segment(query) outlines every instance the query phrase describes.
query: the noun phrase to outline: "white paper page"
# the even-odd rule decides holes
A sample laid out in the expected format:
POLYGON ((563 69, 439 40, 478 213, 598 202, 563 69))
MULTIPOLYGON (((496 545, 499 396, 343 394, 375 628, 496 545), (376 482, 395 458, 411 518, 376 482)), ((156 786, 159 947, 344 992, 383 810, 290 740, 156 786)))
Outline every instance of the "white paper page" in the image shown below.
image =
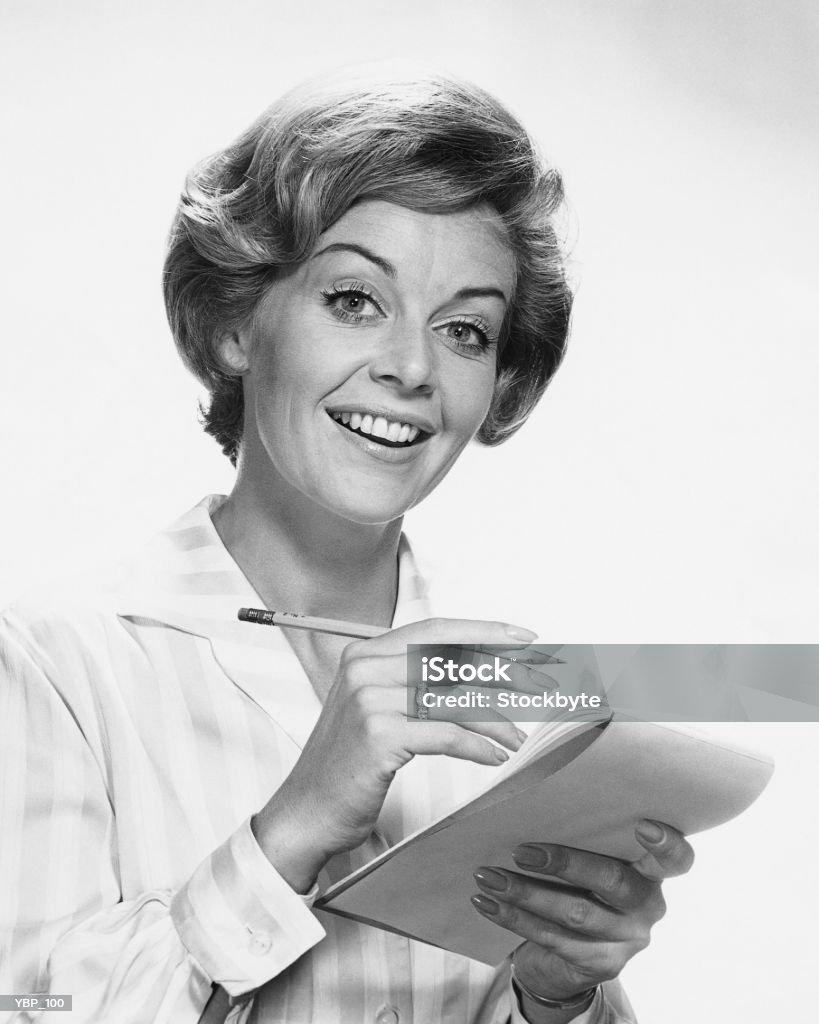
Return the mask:
POLYGON ((684 725, 612 722, 596 741, 568 766, 516 796, 456 819, 447 826, 394 849, 378 867, 332 899, 332 909, 418 938, 490 964, 498 964, 521 940, 480 917, 469 902, 476 889, 472 873, 483 865, 515 868, 511 855, 516 844, 529 841, 554 842, 632 860, 644 853, 634 837, 634 826, 644 817, 665 821, 687 834, 720 824, 744 810, 761 792, 774 769, 769 758, 715 741, 703 730, 690 731, 684 725))

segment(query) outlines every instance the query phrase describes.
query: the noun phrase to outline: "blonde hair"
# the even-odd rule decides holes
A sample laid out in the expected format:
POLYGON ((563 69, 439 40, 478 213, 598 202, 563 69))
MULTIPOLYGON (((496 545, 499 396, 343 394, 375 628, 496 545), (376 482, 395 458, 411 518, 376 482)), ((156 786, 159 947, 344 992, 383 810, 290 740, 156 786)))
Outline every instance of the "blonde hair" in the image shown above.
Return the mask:
POLYGON ((360 199, 381 199, 424 212, 448 213, 486 204, 500 216, 517 261, 516 288, 502 335, 493 403, 476 437, 488 446, 501 443, 524 423, 561 361, 567 340, 572 297, 554 219, 564 200, 558 171, 543 165, 527 132, 498 101, 475 85, 439 75, 358 77, 348 74, 308 81, 276 101, 234 143, 199 164, 187 178, 172 227, 164 272, 164 292, 169 323, 182 358, 211 394, 209 404, 202 410, 204 426, 235 464, 241 439, 243 408, 242 381, 220 362, 215 344, 223 334, 244 325, 280 271, 306 259, 323 233, 360 199))

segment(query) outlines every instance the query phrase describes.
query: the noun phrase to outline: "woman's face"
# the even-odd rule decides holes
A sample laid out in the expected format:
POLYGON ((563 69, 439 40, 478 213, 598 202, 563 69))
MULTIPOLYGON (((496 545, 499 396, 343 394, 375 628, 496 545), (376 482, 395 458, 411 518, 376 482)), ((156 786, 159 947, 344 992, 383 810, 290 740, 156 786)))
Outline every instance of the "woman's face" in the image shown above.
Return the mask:
POLYGON ((493 393, 498 338, 514 285, 515 263, 498 215, 484 207, 447 215, 420 213, 381 200, 361 201, 321 236, 312 257, 271 286, 247 328, 222 344, 225 355, 245 370, 245 420, 241 472, 280 496, 290 488, 322 507, 357 523, 384 523, 395 519, 426 496, 443 478, 484 419, 493 393))

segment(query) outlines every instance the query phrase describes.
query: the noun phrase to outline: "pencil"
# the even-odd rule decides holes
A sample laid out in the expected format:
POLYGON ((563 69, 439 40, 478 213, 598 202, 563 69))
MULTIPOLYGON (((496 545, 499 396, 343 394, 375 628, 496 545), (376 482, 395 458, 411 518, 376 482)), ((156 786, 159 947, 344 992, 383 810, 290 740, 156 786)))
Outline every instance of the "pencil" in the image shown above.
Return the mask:
MULTIPOLYGON (((325 618, 251 608, 240 608, 237 614, 239 620, 257 624, 309 630, 353 638, 365 639, 378 637, 389 631, 388 628, 325 618)), ((532 648, 532 657, 519 656, 510 659, 522 665, 541 664, 565 664, 564 660, 532 648)), ((504 654, 495 646, 484 647, 480 644, 448 645, 457 646, 467 650, 492 654, 503 658, 504 654)), ((518 650, 521 645, 509 643, 508 647, 518 650)))
POLYGON ((378 637, 389 631, 387 628, 352 622, 252 608, 240 608, 237 615, 240 620, 258 624, 309 630, 362 639, 378 637))

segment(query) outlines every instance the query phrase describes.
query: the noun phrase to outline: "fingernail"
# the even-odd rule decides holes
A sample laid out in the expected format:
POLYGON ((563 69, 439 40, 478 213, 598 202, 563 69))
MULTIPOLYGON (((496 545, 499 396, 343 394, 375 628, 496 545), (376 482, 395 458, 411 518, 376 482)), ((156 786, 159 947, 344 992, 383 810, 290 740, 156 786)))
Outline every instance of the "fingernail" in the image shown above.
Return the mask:
POLYGON ((496 747, 494 750, 495 757, 500 764, 508 760, 509 756, 505 751, 501 749, 496 747))
POLYGON ((474 877, 479 884, 483 887, 497 892, 503 892, 507 890, 509 883, 509 879, 504 875, 497 871, 487 868, 482 868, 474 873, 474 877))
POLYGON ((527 629, 513 625, 506 625, 505 628, 507 635, 514 639, 526 642, 531 642, 537 638, 537 633, 527 629))
POLYGON ((515 753, 519 750, 522 745, 522 742, 518 736, 516 736, 508 740, 503 741, 506 747, 510 749, 515 753))
POLYGON ((494 916, 498 914, 500 908, 498 903, 494 900, 482 895, 471 896, 471 901, 478 910, 484 913, 494 916))
POLYGON ((549 856, 548 852, 539 847, 528 844, 524 844, 516 848, 513 854, 514 859, 519 866, 533 868, 542 868, 547 866, 549 862, 549 856))
POLYGON ((666 837, 665 829, 657 823, 649 821, 645 821, 636 827, 636 832, 638 836, 651 845, 657 845, 664 841, 666 837))
POLYGON ((528 739, 527 733, 520 729, 516 728, 516 732, 522 744, 528 739))

